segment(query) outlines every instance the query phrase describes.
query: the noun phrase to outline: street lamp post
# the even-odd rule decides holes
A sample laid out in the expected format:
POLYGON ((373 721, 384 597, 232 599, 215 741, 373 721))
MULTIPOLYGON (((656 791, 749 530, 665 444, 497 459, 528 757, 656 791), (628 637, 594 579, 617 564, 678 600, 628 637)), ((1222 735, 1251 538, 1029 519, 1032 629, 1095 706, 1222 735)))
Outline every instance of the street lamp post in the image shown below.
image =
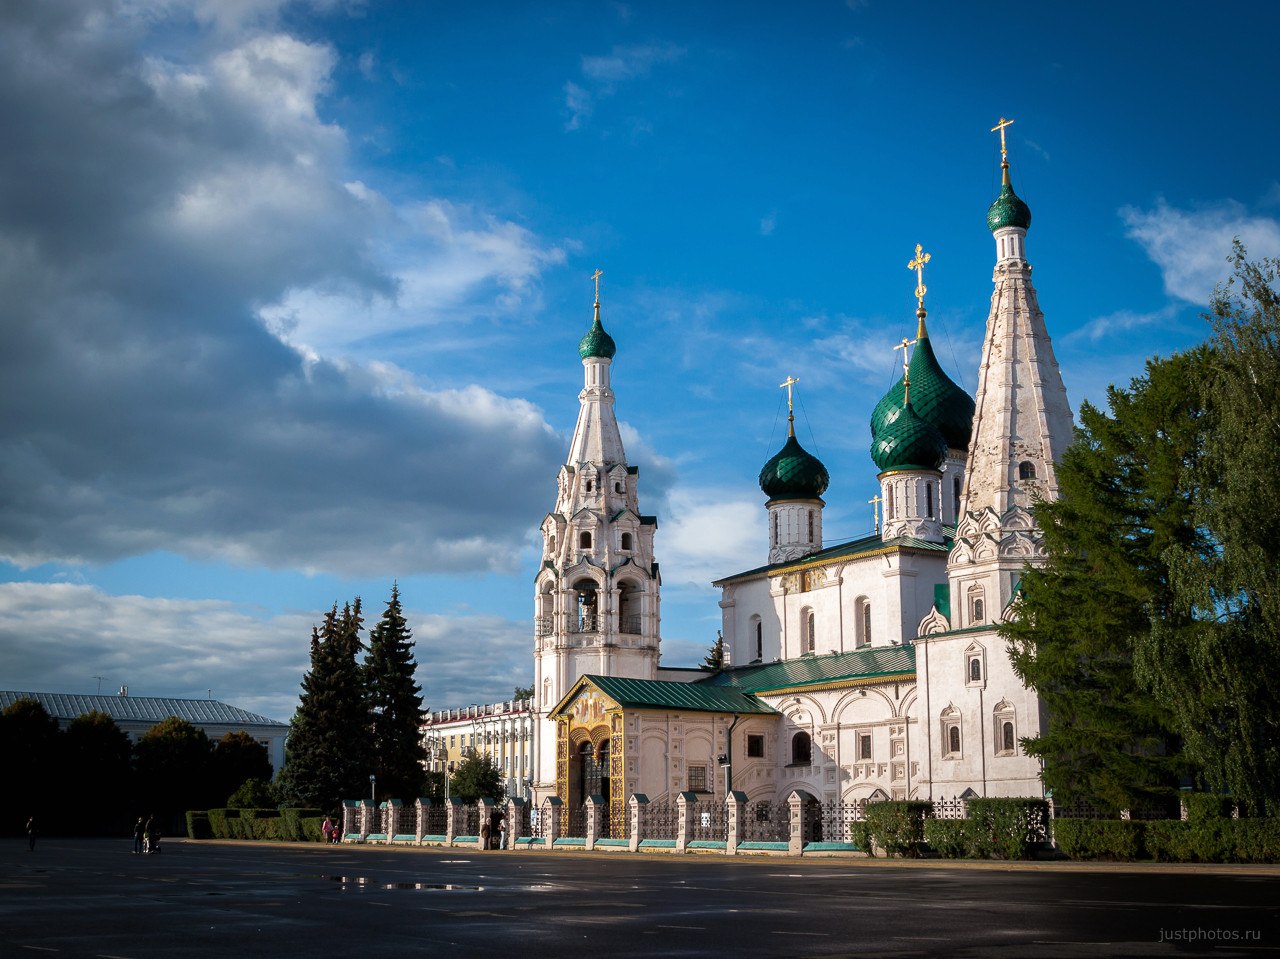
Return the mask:
POLYGON ((370 774, 369 779, 371 790, 371 803, 376 805, 376 774, 370 774))

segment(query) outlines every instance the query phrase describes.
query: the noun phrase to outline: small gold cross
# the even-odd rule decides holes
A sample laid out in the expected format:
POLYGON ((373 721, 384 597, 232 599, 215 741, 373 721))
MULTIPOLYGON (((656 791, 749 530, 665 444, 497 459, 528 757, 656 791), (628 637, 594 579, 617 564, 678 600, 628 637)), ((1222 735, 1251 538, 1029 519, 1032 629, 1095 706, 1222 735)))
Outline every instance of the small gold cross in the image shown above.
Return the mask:
POLYGON ((595 300, 598 305, 599 299, 599 295, 600 277, 603 275, 601 270, 597 268, 591 277, 595 284, 595 300))
POLYGON ((783 388, 787 389, 788 397, 788 407, 789 415, 793 413, 792 392, 792 386, 799 382, 798 378, 788 376, 787 380, 783 383, 779 384, 779 388, 783 388))
POLYGON ((917 244, 915 251, 916 255, 907 265, 909 270, 914 270, 917 275, 917 287, 915 291, 919 307, 923 307, 923 299, 927 291, 922 278, 924 265, 930 262, 931 254, 922 252, 922 245, 917 244))
POLYGON ((880 531, 880 505, 883 501, 882 497, 878 495, 867 501, 869 504, 873 505, 873 509, 875 529, 877 535, 880 531))
POLYGON ((996 126, 991 128, 991 132, 999 131, 1001 139, 1002 162, 1007 160, 1007 156, 1005 128, 1015 122, 1011 119, 1007 119, 1002 117, 996 126))

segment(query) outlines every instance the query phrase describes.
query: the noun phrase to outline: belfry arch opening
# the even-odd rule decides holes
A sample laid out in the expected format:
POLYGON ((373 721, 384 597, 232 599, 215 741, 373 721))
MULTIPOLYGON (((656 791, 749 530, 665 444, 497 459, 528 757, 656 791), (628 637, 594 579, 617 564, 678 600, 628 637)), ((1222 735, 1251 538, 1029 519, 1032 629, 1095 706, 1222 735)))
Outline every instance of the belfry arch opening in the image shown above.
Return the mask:
POLYGON ((642 630, 642 601, 643 595, 640 586, 631 580, 624 580, 619 585, 619 592, 618 629, 620 633, 633 634, 640 634, 642 630))
POLYGON ((573 621, 574 631, 581 632, 593 632, 599 630, 599 595, 596 582, 588 579, 584 579, 576 582, 573 587, 574 595, 574 612, 573 621))

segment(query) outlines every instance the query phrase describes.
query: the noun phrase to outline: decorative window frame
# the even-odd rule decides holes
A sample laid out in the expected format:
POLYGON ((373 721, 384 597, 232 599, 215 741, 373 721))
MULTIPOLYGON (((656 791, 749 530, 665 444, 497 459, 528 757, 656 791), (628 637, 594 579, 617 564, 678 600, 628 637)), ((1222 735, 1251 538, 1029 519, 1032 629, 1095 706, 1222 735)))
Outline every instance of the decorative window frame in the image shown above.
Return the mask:
POLYGON ((860 763, 868 763, 873 761, 874 753, 874 737, 872 729, 856 729, 854 736, 856 761, 860 763), (865 742, 866 747, 865 754, 863 747, 865 742))
POLYGON ((940 713, 940 752, 943 760, 959 760, 963 758, 963 750, 964 738, 961 712, 954 705, 950 705, 940 713), (952 749, 952 730, 956 732, 958 748, 952 749))
POLYGON ((1013 705, 1006 700, 1002 700, 993 708, 993 755, 1000 757, 1009 757, 1018 755, 1018 741, 1016 711, 1013 705), (1004 734, 1005 724, 1012 726, 1011 745, 1006 748, 1006 738, 1004 734))
POLYGON ((968 625, 973 626, 988 622, 985 600, 985 589, 980 583, 974 583, 965 588, 965 601, 968 620, 968 625))
POLYGON ((973 643, 965 650, 964 670, 965 686, 971 688, 985 688, 987 680, 987 665, 985 659, 985 649, 980 643, 973 643), (977 664, 978 678, 974 679, 974 668, 977 664))
POLYGON ((854 649, 868 648, 871 644, 871 622, 872 610, 869 598, 865 596, 859 596, 855 601, 855 617, 854 621, 855 639, 854 649))
POLYGON ((746 735, 745 751, 747 758, 765 758, 765 751, 766 747, 764 734, 758 733, 746 735), (753 746, 757 747, 753 752, 753 746))

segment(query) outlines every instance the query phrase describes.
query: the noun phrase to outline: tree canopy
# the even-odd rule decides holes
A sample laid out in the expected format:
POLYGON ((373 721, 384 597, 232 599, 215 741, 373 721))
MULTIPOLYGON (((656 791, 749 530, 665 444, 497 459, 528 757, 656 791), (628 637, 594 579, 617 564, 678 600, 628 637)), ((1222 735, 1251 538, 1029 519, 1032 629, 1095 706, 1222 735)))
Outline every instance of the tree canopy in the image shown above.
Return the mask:
POLYGON ((489 755, 474 753, 460 763, 450 778, 450 795, 471 803, 485 797, 500 800, 505 796, 504 779, 501 770, 489 755))
POLYGON ((370 633, 369 651, 363 671, 366 685, 370 716, 374 772, 380 794, 404 799, 415 798, 423 794, 425 779, 425 749, 421 737, 422 699, 415 675, 412 634, 404 617, 397 586, 393 585, 391 596, 381 619, 370 633))
POLYGON ((1004 627, 1019 675, 1040 694, 1050 714, 1046 733, 1025 743, 1029 752, 1044 759, 1044 780, 1060 796, 1078 795, 1119 807, 1158 797, 1186 778, 1203 788, 1228 792, 1258 814, 1280 809, 1280 703, 1273 694, 1280 677, 1280 417, 1280 298, 1275 289, 1280 266, 1274 258, 1252 263, 1237 242, 1233 276, 1211 301, 1212 336, 1200 348, 1147 365, 1146 376, 1108 394, 1110 414, 1082 403, 1077 437, 1059 465, 1060 499, 1035 507, 1049 560, 1022 577, 1017 620, 1004 627))

